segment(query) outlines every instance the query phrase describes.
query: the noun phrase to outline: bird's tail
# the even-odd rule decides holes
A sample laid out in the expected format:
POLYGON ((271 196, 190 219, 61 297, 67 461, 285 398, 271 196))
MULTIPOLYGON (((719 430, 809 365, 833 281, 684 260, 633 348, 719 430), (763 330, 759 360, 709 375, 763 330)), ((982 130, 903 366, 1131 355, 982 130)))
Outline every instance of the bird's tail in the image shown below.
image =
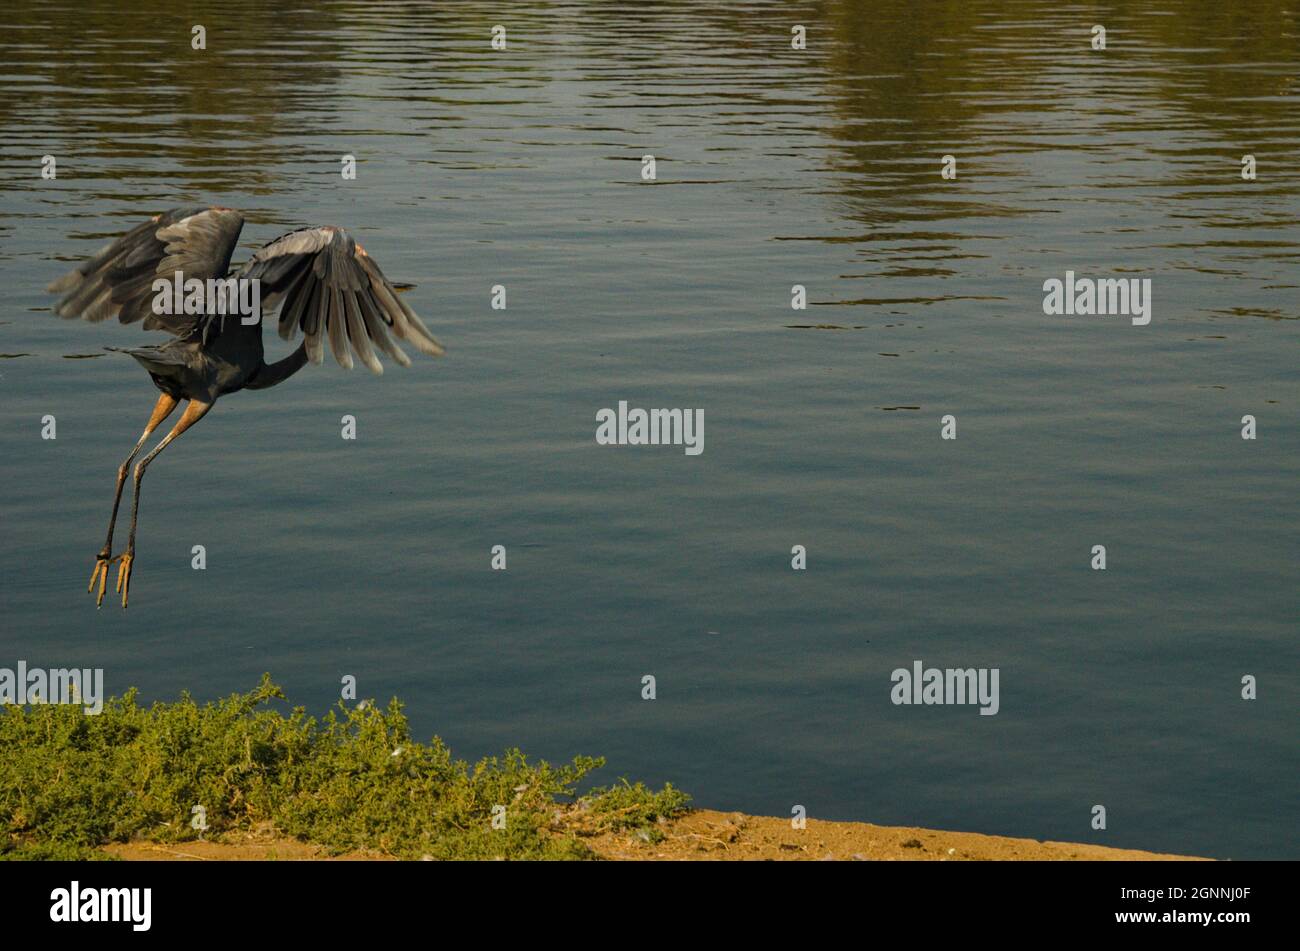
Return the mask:
POLYGON ((183 358, 179 355, 158 347, 125 348, 108 346, 103 349, 108 351, 125 353, 133 357, 146 368, 149 372, 165 376, 171 375, 179 368, 185 365, 183 358))

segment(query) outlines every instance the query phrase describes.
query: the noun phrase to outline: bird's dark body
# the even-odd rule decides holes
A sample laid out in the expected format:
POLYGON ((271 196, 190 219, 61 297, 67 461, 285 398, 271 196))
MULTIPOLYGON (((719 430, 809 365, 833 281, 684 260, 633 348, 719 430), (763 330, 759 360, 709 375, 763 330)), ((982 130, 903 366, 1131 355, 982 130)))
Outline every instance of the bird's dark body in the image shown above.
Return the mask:
POLYGON ((117 588, 126 607, 133 561, 141 481, 146 468, 162 449, 204 416, 222 396, 245 389, 266 389, 286 380, 310 361, 321 363, 326 343, 341 366, 351 369, 354 355, 375 374, 383 372, 376 349, 405 367, 411 361, 389 334, 434 357, 443 353, 440 345, 361 246, 343 229, 330 226, 297 229, 263 246, 236 272, 229 267, 244 221, 240 213, 230 208, 201 206, 173 209, 136 226, 47 289, 64 295, 54 309, 59 316, 99 322, 115 316, 121 324, 141 323, 146 330, 164 330, 172 338, 161 345, 110 349, 129 354, 142 365, 162 393, 140 439, 118 471, 117 489, 107 539, 96 560, 89 590, 99 584, 98 604, 103 600, 109 563, 120 560, 117 588), (256 318, 216 306, 218 300, 199 300, 198 312, 178 312, 163 305, 168 295, 153 292, 158 281, 186 288, 186 309, 193 279, 207 290, 227 281, 239 289, 256 288, 256 318), (117 512, 129 466, 147 438, 182 403, 187 404, 177 424, 136 467, 131 532, 126 551, 113 558, 111 551, 117 512), (268 365, 264 360, 263 319, 279 313, 279 335, 290 340, 300 329, 305 340, 289 356, 268 365))
POLYGON ((197 399, 210 404, 220 397, 245 388, 255 379, 264 362, 264 351, 260 315, 257 323, 245 326, 238 316, 227 317, 209 332, 205 341, 201 334, 185 339, 176 339, 161 345, 132 348, 109 348, 130 354, 144 367, 159 390, 178 400, 197 399))

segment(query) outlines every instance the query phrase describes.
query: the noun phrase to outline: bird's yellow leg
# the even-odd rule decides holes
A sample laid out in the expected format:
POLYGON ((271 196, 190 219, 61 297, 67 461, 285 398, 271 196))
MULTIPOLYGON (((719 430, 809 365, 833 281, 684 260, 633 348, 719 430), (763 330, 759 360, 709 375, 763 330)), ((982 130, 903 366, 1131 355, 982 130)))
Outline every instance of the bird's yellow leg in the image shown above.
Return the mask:
POLYGON ((128 594, 134 554, 141 484, 144 473, 151 461, 177 437, 184 432, 205 415, 214 404, 192 399, 186 407, 180 419, 170 432, 158 444, 153 450, 144 457, 134 470, 134 487, 132 517, 127 549, 119 556, 120 562, 116 590, 122 595, 122 608, 128 607, 128 594))
POLYGON ((99 588, 96 600, 97 607, 101 606, 105 595, 109 565, 117 559, 111 557, 113 534, 122 492, 126 477, 130 470, 130 464, 150 434, 168 417, 178 404, 178 400, 164 392, 159 398, 144 431, 129 455, 119 468, 112 512, 105 545, 97 556, 88 587, 88 593, 94 592, 97 583, 99 588))

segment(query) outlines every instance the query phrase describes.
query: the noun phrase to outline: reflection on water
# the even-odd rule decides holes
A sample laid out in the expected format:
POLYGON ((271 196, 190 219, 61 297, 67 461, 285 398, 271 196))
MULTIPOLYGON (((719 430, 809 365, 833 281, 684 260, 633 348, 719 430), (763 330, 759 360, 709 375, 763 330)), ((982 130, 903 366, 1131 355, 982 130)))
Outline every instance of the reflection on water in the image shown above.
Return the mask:
POLYGON ((106 668, 110 689, 205 696, 248 688, 265 669, 316 710, 351 673, 368 696, 402 695, 421 733, 437 732, 468 757, 516 744, 551 759, 601 752, 614 772, 679 783, 707 806, 947 827, 1237 857, 1293 854, 1278 829, 1295 829, 1297 492, 1298 38, 1295 5, 1174 0, 1111 10, 1043 2, 861 2, 705 4, 537 3, 485 14, 469 4, 340 2, 319 5, 198 4, 163 14, 99 2, 7 9, 0 37, 0 271, 7 298, 1 328, 0 479, 5 486, 0 657, 106 668), (154 391, 131 361, 87 359, 140 333, 53 319, 42 286, 140 216, 192 200, 235 204, 250 215, 239 258, 289 225, 338 222, 356 232, 450 350, 447 360, 373 378, 312 367, 278 390, 231 396, 149 470, 130 613, 94 612, 80 594, 104 526, 114 472, 147 417, 154 391), (631 405, 703 407, 711 430, 705 455, 596 447, 593 414, 625 398, 631 405), (1001 713, 890 705, 888 674, 913 662, 1001 668, 1001 713), (1041 282, 1067 272, 1152 279, 1153 323, 1043 316, 1041 282), (1237 699, 1242 675, 1260 677, 1260 700, 1237 699), (509 571, 487 569, 493 544, 508 546, 509 571), (1107 572, 1087 570, 1092 545, 1108 546, 1107 572), (337 438, 343 413, 358 417, 357 442, 337 438), (1094 803, 1108 806, 1110 830, 1088 828, 1094 803), (808 547, 808 571, 789 570, 792 545, 808 547), (938 439, 943 414, 960 420, 957 441, 938 439), (807 25, 808 50, 790 49, 791 24, 807 25), (643 674, 658 677, 658 701, 639 699, 643 674), (1089 48, 1093 23, 1108 27, 1107 51, 1089 48), (793 284, 806 286, 809 310, 790 311, 793 284), (644 154, 657 156, 658 180, 639 180, 644 154), (209 551, 205 573, 188 567, 193 544, 209 551), (508 310, 488 306, 496 283, 509 287, 508 310), (342 155, 358 157, 357 181, 339 177, 342 155), (496 22, 508 26, 507 51, 488 45, 496 22), (1239 439, 1245 414, 1258 417, 1259 439, 1239 439), (40 179, 41 156, 56 156, 58 180, 40 179), (44 415, 58 418, 58 440, 39 439, 44 415), (1258 180, 1241 180, 1244 154, 1257 157, 1258 180), (193 24, 206 27, 207 50, 190 49, 193 24))

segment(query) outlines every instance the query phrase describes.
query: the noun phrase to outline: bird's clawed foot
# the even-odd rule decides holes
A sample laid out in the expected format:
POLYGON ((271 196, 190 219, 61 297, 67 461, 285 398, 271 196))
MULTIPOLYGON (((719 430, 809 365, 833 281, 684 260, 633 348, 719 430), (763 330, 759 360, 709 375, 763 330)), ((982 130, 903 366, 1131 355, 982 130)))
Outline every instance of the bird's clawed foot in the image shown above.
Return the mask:
POLYGON ((91 578, 87 589, 88 593, 93 593, 98 584, 98 592, 95 606, 100 607, 105 596, 108 572, 110 564, 118 559, 111 557, 110 551, 106 549, 97 555, 91 578))
POLYGON ((109 566, 115 562, 119 563, 116 591, 122 595, 122 607, 126 609, 128 602, 129 584, 132 570, 133 552, 129 550, 120 555, 111 557, 107 551, 100 553, 97 557, 88 588, 88 593, 93 593, 98 585, 96 601, 97 608, 102 606, 106 591, 109 566))
POLYGON ((125 610, 128 605, 128 593, 134 555, 130 549, 119 556, 120 561, 116 587, 116 591, 122 595, 122 606, 125 610))

